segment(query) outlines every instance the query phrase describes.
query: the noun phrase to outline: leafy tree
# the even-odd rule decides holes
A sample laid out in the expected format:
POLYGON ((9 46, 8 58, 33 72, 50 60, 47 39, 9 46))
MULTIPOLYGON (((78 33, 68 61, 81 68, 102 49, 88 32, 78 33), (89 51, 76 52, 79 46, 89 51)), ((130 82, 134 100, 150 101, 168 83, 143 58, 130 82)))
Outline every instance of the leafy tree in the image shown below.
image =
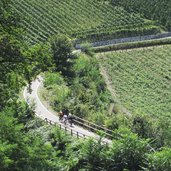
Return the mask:
POLYGON ((22 86, 25 85, 25 79, 30 83, 31 82, 31 78, 42 71, 44 71, 52 65, 52 54, 50 44, 45 44, 37 45, 30 47, 23 41, 23 32, 19 22, 20 20, 19 15, 13 12, 10 0, 0 0, 0 9, 1 7, 0 16, 0 111, 6 104, 11 105, 11 103, 15 102, 18 97, 17 96, 22 86))
POLYGON ((28 62, 24 65, 26 65, 25 76, 26 80, 29 80, 29 82, 31 78, 36 76, 41 72, 43 72, 49 70, 53 67, 53 55, 51 49, 51 47, 49 43, 46 43, 42 44, 37 44, 33 46, 29 47, 27 46, 24 50, 23 48, 22 54, 25 59, 28 62))
POLYGON ((125 169, 128 170, 135 171, 140 170, 143 165, 144 165, 144 161, 148 152, 148 140, 143 139, 139 139, 137 135, 130 132, 131 131, 125 130, 120 130, 116 132, 119 135, 118 140, 113 140, 113 142, 112 146, 106 154, 106 170, 112 170, 121 171, 125 169))
POLYGON ((153 126, 151 122, 150 118, 149 118, 146 116, 137 115, 133 118, 132 127, 132 131, 136 133, 142 138, 152 138, 154 137, 153 132, 154 131, 156 130, 153 130, 153 126))
MULTIPOLYGON (((16 112, 9 108, 7 108, 2 112, 0 112, 0 145, 0 170, 44 170, 53 169, 54 165, 51 161, 52 158, 56 163, 56 154, 55 150, 50 143, 46 143, 42 141, 40 135, 36 134, 32 134, 28 132, 24 132, 24 125, 19 123, 17 118, 14 118, 15 113, 16 112)), ((25 115, 26 113, 28 111, 25 111, 25 115)))
POLYGON ((45 75, 44 82, 43 82, 45 87, 51 86, 56 84, 59 85, 64 84, 65 83, 63 78, 60 73, 55 72, 57 73, 46 72, 45 75))
POLYGON ((156 126, 157 127, 156 132, 156 146, 159 148, 163 146, 167 146, 171 147, 171 117, 169 113, 168 114, 164 114, 161 116, 159 116, 156 126))
POLYGON ((23 57, 22 53, 22 49, 24 45, 22 41, 22 30, 20 27, 19 22, 19 18, 17 14, 13 12, 11 5, 10 6, 11 2, 10 0, 4 1, 6 0, 1 0, 0 3, 0 9, 1 7, 0 14, 0 109, 2 110, 6 103, 10 105, 13 101, 17 99, 16 93, 17 94, 24 83, 23 75, 24 71, 25 70, 27 65, 25 64, 27 63, 25 57, 23 57))
POLYGON ((2 142, 4 141, 0 140, 0 170, 6 170, 13 164, 13 160, 9 157, 12 155, 12 151, 15 150, 16 146, 17 145, 13 144, 15 145, 9 144, 6 142, 2 142))
POLYGON ((171 169, 171 149, 169 148, 165 148, 160 151, 156 152, 155 152, 151 154, 148 155, 147 159, 147 163, 148 167, 143 169, 146 171, 170 171, 171 169))
POLYGON ((72 45, 71 41, 67 36, 63 35, 58 35, 54 37, 50 40, 53 52, 53 58, 56 65, 56 71, 61 71, 63 75, 65 75, 69 76, 70 74, 70 70, 71 64, 72 64, 70 60, 71 60, 73 56, 72 53, 72 45))

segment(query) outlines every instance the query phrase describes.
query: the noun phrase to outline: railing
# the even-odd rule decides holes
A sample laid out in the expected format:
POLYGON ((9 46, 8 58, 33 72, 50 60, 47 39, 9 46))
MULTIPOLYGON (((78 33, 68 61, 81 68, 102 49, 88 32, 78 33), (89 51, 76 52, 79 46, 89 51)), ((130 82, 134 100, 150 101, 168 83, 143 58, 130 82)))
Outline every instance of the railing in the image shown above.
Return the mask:
POLYGON ((44 121, 49 124, 52 125, 58 126, 59 128, 65 130, 65 132, 67 132, 71 134, 72 135, 76 135, 77 138, 84 137, 84 138, 88 137, 92 137, 88 135, 86 135, 71 128, 67 126, 53 121, 46 118, 45 117, 44 121))
MULTIPOLYGON (((78 138, 90 138, 93 136, 87 135, 85 134, 75 130, 67 126, 68 125, 61 124, 57 122, 55 122, 51 120, 46 118, 44 119, 42 118, 45 122, 51 125, 54 125, 58 127, 62 130, 63 130, 67 133, 68 133, 72 136, 76 136, 78 138)), ((108 143, 108 141, 106 141, 107 139, 106 140, 102 139, 102 141, 101 139, 102 143, 107 145, 108 143)), ((97 140, 99 140, 100 137, 96 136, 92 137, 95 138, 97 140)))
MULTIPOLYGON (((71 128, 66 126, 67 125, 63 125, 59 123, 53 121, 46 118, 44 119, 43 117, 39 117, 41 118, 47 123, 51 125, 53 125, 57 126, 62 130, 63 130, 67 133, 68 133, 72 136, 76 136, 78 138, 89 138, 93 136, 86 135, 80 132, 76 131, 71 128)), ((81 120, 86 122, 90 124, 92 124, 99 127, 104 129, 107 130, 112 131, 110 130, 105 128, 92 123, 80 118, 76 116, 75 116, 76 118, 81 119, 81 120)), ((109 141, 107 141, 103 139, 100 141, 105 145, 109 145, 109 141)), ((151 151, 155 152, 155 150, 149 143, 148 147, 151 151)), ((96 140, 100 140, 99 139, 98 137, 92 137, 95 138, 96 140)))
POLYGON ((93 123, 83 119, 75 115, 73 115, 74 120, 73 118, 73 120, 74 124, 84 127, 84 128, 89 130, 90 131, 97 133, 99 131, 100 131, 105 134, 106 137, 110 139, 114 138, 112 134, 113 134, 113 131, 106 128, 93 123))

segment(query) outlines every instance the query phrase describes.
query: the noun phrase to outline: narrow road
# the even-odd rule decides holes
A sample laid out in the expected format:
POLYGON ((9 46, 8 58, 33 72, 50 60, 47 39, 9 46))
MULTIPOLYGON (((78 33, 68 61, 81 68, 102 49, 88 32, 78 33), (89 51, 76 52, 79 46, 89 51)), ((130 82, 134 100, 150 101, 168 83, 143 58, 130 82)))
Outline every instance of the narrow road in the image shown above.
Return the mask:
MULTIPOLYGON (((71 131, 72 129, 73 134, 75 133, 79 134, 80 138, 82 136, 88 137, 92 137, 96 139, 100 138, 99 137, 98 135, 94 133, 84 129, 81 127, 74 125, 71 128, 69 125, 65 125, 60 122, 59 121, 59 117, 51 113, 44 105, 40 100, 38 96, 38 89, 41 84, 42 80, 42 78, 40 77, 31 82, 31 88, 32 92, 30 94, 27 90, 27 88, 26 86, 23 93, 24 97, 24 98, 29 105, 33 104, 34 102, 35 106, 35 112, 36 116, 44 120, 46 119, 50 120, 55 123, 61 125, 63 129, 66 129, 66 127, 68 131, 71 131)), ((105 138, 104 137, 102 141, 105 143, 109 143, 112 141, 105 138)))

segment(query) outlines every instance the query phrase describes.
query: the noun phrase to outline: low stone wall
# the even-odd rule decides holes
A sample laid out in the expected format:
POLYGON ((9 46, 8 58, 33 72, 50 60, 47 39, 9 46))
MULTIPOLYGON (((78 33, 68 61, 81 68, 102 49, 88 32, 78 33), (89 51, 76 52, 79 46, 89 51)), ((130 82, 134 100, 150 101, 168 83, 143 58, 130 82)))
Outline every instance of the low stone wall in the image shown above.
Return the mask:
MULTIPOLYGON (((117 44, 122 43, 129 42, 142 41, 146 40, 159 39, 164 38, 171 37, 171 32, 167 32, 165 33, 161 33, 152 35, 138 36, 134 37, 122 38, 114 39, 103 41, 99 41, 91 43, 89 44, 93 47, 104 46, 117 44)), ((75 47, 76 49, 80 49, 81 48, 81 44, 76 44, 75 47)))

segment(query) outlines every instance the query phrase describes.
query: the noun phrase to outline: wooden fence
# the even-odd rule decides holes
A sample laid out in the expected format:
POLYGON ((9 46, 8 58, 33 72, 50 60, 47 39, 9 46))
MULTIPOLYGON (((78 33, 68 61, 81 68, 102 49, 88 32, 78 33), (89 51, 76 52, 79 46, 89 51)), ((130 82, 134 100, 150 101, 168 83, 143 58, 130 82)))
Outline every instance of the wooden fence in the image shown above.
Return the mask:
MULTIPOLYGON (((105 144, 109 144, 107 143, 111 140, 108 141, 108 139, 112 139, 112 135, 104 131, 110 131, 112 134, 112 131, 108 129, 97 125, 87 121, 83 119, 76 116, 74 116, 73 123, 76 125, 78 125, 89 131, 97 133, 99 131, 103 131, 103 132, 106 136, 107 139, 102 139, 102 142, 105 144)), ((58 126, 61 130, 63 130, 67 133, 68 133, 73 136, 76 136, 78 138, 88 138, 92 137, 96 139, 97 140, 101 139, 99 138, 101 137, 97 135, 93 136, 85 134, 81 132, 77 131, 71 127, 67 127, 69 126, 67 124, 63 124, 56 122, 53 121, 49 119, 45 118, 44 121, 49 124, 52 125, 58 126)))

